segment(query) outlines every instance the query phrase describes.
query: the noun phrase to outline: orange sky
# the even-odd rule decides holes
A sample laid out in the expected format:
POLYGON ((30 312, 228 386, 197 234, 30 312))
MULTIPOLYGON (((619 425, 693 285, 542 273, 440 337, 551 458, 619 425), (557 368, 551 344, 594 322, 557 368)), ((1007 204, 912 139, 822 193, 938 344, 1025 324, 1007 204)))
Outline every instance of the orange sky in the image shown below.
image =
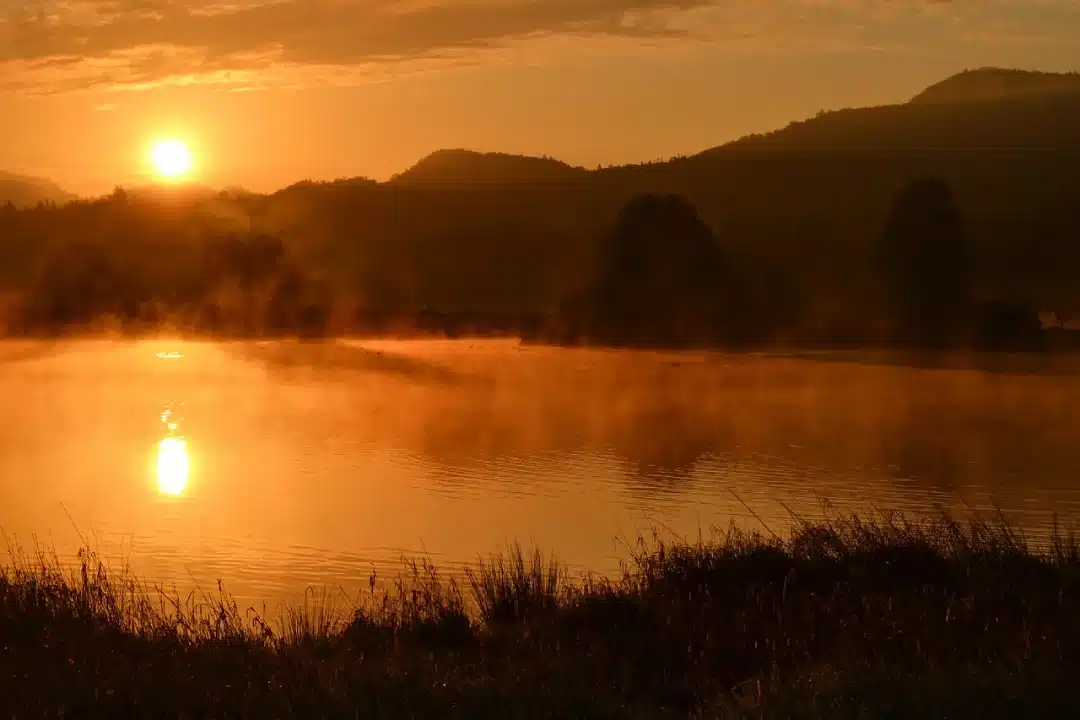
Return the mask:
POLYGON ((148 144, 156 137, 180 136, 193 147, 199 181, 268 191, 300 179, 363 175, 384 179, 438 148, 459 147, 556 156, 573 164, 621 163, 699 151, 753 131, 772 129, 823 109, 904 101, 926 85, 965 68, 989 65, 1061 71, 1080 70, 1080 2, 1074 0, 417 0, 0 0, 0 169, 49 177, 74 192, 97 193, 146 180, 148 144))

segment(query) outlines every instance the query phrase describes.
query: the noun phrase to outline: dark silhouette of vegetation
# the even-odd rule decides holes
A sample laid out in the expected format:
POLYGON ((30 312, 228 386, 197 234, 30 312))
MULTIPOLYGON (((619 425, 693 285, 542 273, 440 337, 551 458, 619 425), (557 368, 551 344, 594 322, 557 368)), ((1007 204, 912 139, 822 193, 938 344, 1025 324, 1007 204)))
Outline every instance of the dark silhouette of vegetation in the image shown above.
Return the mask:
POLYGON ((975 348, 982 350, 1031 350, 1042 349, 1048 341, 1037 312, 1028 300, 997 300, 985 303, 978 310, 975 328, 975 348))
POLYGON ((31 207, 41 203, 64 203, 74 200, 75 196, 63 190, 48 180, 0 171, 0 209, 10 206, 10 210, 16 207, 31 207))
POLYGON ((730 339, 737 329, 733 326, 743 309, 737 280, 726 255, 717 243, 710 228, 700 219, 694 206, 679 196, 642 195, 630 201, 620 212, 612 233, 599 245, 596 275, 581 297, 570 302, 564 311, 565 321, 571 337, 616 344, 637 343, 666 345, 730 339))
POLYGON ((555 562, 515 547, 474 567, 460 584, 426 563, 407 562, 405 574, 381 590, 377 578, 350 608, 335 596, 310 592, 304 607, 283 609, 276 624, 236 605, 224 591, 184 599, 148 589, 123 572, 109 571, 89 552, 70 574, 47 556, 0 569, 0 709, 11 716, 75 714, 138 716, 383 717, 1065 717, 1075 706, 1075 658, 1080 648, 1080 548, 1074 538, 1055 535, 1045 547, 1031 548, 1008 524, 852 516, 798 524, 787 538, 731 531, 697 543, 639 542, 622 577, 573 579, 555 562))
POLYGON ((1017 96, 1048 95, 1067 93, 1080 94, 1080 73, 1049 73, 997 68, 980 68, 972 70, 966 70, 926 89, 912 99, 911 103, 951 103, 981 101, 995 101, 1017 96))
POLYGON ((1071 346, 1075 334, 1059 326, 1052 341, 1028 331, 995 339, 1011 323, 987 318, 1001 311, 1000 302, 1026 298, 1035 312, 1077 318, 1080 221, 1080 97, 1072 77, 978 70, 951 79, 928 95, 904 105, 827 112, 777 131, 668 161, 586 171, 546 158, 450 151, 436 153, 387 183, 361 178, 299 183, 269 195, 201 188, 131 188, 97 200, 0 208, 0 294, 9 332, 68 332, 115 328, 133 332, 164 326, 188 332, 259 335, 365 333, 515 334, 524 337, 628 343, 717 343, 973 345, 1016 349, 1071 346), (635 252, 656 265, 647 272, 632 267, 635 252), (281 248, 272 259, 252 248, 268 244, 281 248))
POLYGON ((942 347, 958 339, 966 326, 972 300, 973 267, 963 220, 954 203, 951 190, 947 184, 936 178, 916 180, 901 191, 887 220, 879 250, 880 269, 899 340, 923 347, 942 347))
POLYGON ((516 156, 503 153, 479 153, 459 149, 438 151, 426 157, 404 172, 394 176, 393 181, 401 185, 447 187, 501 185, 572 182, 587 175, 586 171, 566 164, 546 156, 540 158, 516 156))

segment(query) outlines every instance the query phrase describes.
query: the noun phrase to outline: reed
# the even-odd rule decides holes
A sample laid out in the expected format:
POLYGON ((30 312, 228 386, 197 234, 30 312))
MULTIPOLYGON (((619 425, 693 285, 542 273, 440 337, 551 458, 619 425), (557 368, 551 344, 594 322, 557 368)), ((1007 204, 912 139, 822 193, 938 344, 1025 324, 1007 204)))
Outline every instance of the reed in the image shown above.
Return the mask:
POLYGON ((1065 716, 1074 705, 1080 629, 1080 545, 1074 533, 1059 532, 1036 546, 1003 519, 962 521, 946 515, 914 519, 874 512, 799 523, 784 536, 725 529, 693 542, 643 537, 629 552, 621 576, 572 578, 553 557, 514 545, 475 564, 459 584, 425 560, 407 560, 400 575, 350 601, 315 589, 273 622, 251 608, 239 608, 222 586, 183 597, 143 585, 123 567, 113 568, 87 550, 71 570, 49 554, 13 552, 14 561, 0 570, 0 712, 16 716, 90 713, 131 716, 400 717, 668 717, 1065 716))

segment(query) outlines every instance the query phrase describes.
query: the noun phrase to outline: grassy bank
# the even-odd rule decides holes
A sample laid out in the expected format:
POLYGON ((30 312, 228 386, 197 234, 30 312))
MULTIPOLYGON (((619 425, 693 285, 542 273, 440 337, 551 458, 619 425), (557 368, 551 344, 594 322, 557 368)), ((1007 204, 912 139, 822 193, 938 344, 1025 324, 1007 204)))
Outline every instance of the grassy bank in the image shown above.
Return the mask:
POLYGON ((387 590, 371 589, 350 608, 313 593, 305 607, 286 609, 273 627, 255 612, 237 607, 224 592, 181 598, 146 589, 122 571, 110 571, 88 552, 73 572, 46 557, 26 559, 0 572, 0 715, 85 715, 90 709, 118 716, 401 717, 1062 717, 1075 708, 1080 652, 1080 544, 1060 534, 1046 547, 1032 548, 1005 522, 964 522, 946 518, 912 521, 881 515, 802 524, 784 538, 730 532, 696 543, 640 542, 617 580, 570 580, 554 561, 519 549, 483 561, 460 584, 444 578, 429 564, 413 563, 387 590))

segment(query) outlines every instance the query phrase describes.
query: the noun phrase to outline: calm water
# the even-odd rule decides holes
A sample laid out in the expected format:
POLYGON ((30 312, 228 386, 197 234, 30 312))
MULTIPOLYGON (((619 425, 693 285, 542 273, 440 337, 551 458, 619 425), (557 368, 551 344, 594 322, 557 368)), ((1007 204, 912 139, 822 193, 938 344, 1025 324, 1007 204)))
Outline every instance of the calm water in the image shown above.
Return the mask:
POLYGON ((1036 535, 1047 531, 1056 512, 1065 522, 1080 519, 1080 374, 1059 368, 1028 374, 898 366, 866 355, 859 360, 595 351, 521 347, 514 342, 379 342, 304 346, 295 344, 206 344, 148 341, 137 343, 0 344, 0 528, 23 545, 44 544, 71 560, 85 539, 114 560, 124 556, 141 578, 182 588, 223 581, 243 602, 296 600, 309 585, 365 588, 372 568, 394 571, 403 555, 428 555, 445 568, 456 568, 515 539, 555 550, 571 567, 606 572, 617 568, 627 542, 657 526, 685 536, 732 522, 783 529, 793 512, 820 516, 822 498, 839 508, 1001 508, 1036 535))

